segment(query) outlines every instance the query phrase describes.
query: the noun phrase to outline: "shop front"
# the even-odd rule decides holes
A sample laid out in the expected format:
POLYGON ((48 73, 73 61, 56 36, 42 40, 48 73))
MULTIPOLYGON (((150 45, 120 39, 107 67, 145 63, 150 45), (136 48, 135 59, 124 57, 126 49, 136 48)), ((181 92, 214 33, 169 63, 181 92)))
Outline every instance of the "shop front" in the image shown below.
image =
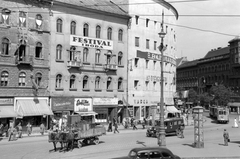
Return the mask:
POLYGON ((14 110, 18 115, 18 117, 15 123, 16 124, 21 123, 24 129, 27 124, 30 123, 32 126, 34 132, 34 127, 39 127, 42 122, 47 128, 49 128, 48 121, 48 117, 49 115, 53 115, 53 113, 50 107, 49 106, 48 101, 49 101, 48 97, 16 97, 14 100, 14 110))
POLYGON ((114 118, 119 122, 123 121, 122 120, 122 116, 120 115, 121 109, 120 107, 118 110, 118 98, 109 98, 105 97, 107 98, 93 98, 93 110, 97 113, 99 113, 96 116, 96 121, 102 123, 106 123, 110 121, 113 121, 114 118), (118 114, 119 111, 119 116, 118 114))

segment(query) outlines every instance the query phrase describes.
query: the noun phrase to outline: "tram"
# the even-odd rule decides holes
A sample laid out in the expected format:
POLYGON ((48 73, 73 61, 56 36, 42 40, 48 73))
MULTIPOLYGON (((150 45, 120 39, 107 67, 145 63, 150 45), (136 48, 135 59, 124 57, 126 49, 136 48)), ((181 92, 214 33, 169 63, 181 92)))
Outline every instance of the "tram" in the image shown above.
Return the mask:
POLYGON ((218 106, 210 106, 209 111, 210 109, 209 113, 210 117, 211 117, 217 120, 218 123, 228 123, 229 121, 229 109, 228 107, 218 106))

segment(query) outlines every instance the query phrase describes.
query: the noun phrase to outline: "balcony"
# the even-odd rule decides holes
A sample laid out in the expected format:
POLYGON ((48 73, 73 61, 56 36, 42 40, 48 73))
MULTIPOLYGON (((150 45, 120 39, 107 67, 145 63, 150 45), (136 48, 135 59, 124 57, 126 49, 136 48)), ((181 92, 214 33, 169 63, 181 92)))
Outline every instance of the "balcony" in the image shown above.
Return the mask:
POLYGON ((118 67, 116 64, 106 64, 105 66, 105 70, 109 70, 116 71, 118 67))
POLYGON ((67 66, 71 68, 75 68, 73 67, 77 68, 80 68, 82 65, 83 64, 79 61, 68 61, 68 62, 67 66))
POLYGON ((22 64, 29 65, 33 65, 33 56, 19 56, 21 57, 17 56, 16 59, 16 64, 18 65, 22 64))

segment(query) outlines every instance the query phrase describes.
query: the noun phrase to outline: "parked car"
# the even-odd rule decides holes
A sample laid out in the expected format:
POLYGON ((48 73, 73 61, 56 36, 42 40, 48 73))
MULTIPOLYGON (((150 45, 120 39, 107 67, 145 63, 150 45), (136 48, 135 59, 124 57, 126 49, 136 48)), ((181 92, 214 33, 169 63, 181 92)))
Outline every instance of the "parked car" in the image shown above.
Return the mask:
POLYGON ((173 154, 170 150, 166 148, 156 147, 143 147, 139 148, 135 148, 130 151, 128 155, 128 158, 133 159, 182 159, 178 156, 173 154))

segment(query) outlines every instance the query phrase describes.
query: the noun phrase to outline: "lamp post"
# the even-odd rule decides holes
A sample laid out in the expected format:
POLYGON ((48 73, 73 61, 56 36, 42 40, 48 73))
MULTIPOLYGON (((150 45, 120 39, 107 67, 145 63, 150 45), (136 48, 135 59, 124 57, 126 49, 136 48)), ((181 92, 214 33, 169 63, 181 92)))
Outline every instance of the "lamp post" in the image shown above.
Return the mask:
POLYGON ((163 94, 164 92, 163 85, 164 87, 163 82, 164 82, 163 75, 164 77, 163 72, 164 74, 163 68, 164 64, 163 66, 164 58, 163 53, 165 49, 163 42, 164 42, 164 38, 166 34, 163 29, 163 25, 164 21, 163 19, 164 17, 164 13, 162 13, 162 17, 161 32, 160 31, 159 36, 161 39, 161 43, 159 47, 159 51, 161 52, 161 78, 160 82, 161 81, 160 85, 161 89, 160 94, 161 92, 160 99, 160 123, 159 130, 158 141, 158 145, 161 147, 166 147, 165 131, 164 120, 164 98, 163 94))

